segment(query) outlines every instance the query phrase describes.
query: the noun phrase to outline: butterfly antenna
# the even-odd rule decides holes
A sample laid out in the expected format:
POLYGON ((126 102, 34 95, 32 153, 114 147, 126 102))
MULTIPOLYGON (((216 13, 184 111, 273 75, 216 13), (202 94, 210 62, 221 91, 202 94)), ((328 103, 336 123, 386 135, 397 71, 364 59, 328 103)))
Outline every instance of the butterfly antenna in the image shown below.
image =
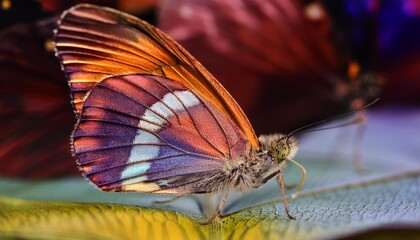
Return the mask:
MULTIPOLYGON (((342 114, 337 115, 320 121, 313 123, 307 125, 299 128, 287 134, 287 140, 291 137, 289 136, 295 135, 303 130, 313 126, 325 123, 335 119, 341 118, 341 117, 349 115, 361 110, 369 107, 379 101, 379 98, 377 98, 370 103, 359 108, 358 109, 349 111, 342 114)), ((342 126, 350 125, 351 124, 347 123, 342 126)), ((357 120, 356 123, 359 121, 361 120, 357 120)), ((325 128, 325 129, 329 129, 330 128, 325 128)), ((323 130, 323 129, 319 129, 319 130, 323 130)), ((337 127, 336 125, 334 128, 337 127)))
POLYGON ((345 122, 345 123, 332 126, 328 127, 313 129, 302 131, 299 132, 294 135, 297 135, 310 132, 314 132, 326 130, 342 127, 349 126, 355 124, 363 123, 365 120, 366 119, 362 116, 357 116, 356 118, 348 122, 345 122))

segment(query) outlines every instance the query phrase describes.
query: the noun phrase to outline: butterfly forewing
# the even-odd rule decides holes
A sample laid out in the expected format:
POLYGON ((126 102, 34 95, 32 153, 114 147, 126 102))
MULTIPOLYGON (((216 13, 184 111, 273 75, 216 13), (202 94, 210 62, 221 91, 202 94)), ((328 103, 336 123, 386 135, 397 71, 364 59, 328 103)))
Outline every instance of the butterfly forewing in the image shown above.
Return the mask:
POLYGON ((87 92, 98 83, 110 76, 128 74, 146 74, 167 77, 182 84, 195 92, 211 103, 225 115, 236 123, 244 133, 254 147, 258 147, 258 140, 247 118, 237 103, 212 75, 184 49, 169 37, 157 29, 143 21, 124 13, 111 9, 83 4, 75 7, 63 14, 56 36, 56 50, 61 59, 65 71, 69 79, 73 95, 73 101, 76 112, 80 114, 87 92))
POLYGON ((180 83, 166 78, 150 75, 133 74, 107 78, 95 86, 85 100, 78 123, 73 135, 74 154, 78 159, 78 164, 86 176, 101 189, 109 191, 129 191, 184 194, 220 190, 229 179, 229 172, 225 171, 230 162, 246 157, 250 148, 250 143, 235 123, 211 103, 180 83), (205 184, 215 178, 223 179, 217 184, 205 184))

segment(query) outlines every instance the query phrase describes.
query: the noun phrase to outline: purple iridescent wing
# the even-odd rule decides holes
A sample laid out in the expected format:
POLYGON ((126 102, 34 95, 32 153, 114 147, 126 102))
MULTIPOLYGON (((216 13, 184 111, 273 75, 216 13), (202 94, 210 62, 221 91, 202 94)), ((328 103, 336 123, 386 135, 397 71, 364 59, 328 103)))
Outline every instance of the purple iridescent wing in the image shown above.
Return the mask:
POLYGON ((249 150, 250 144, 238 126, 228 117, 210 102, 182 84, 167 78, 149 75, 130 74, 107 78, 96 85, 86 98, 82 109, 79 121, 73 134, 73 150, 79 165, 85 176, 101 189, 108 191, 130 191, 160 193, 183 194, 221 190, 229 179, 229 166, 239 159, 243 159, 249 150))

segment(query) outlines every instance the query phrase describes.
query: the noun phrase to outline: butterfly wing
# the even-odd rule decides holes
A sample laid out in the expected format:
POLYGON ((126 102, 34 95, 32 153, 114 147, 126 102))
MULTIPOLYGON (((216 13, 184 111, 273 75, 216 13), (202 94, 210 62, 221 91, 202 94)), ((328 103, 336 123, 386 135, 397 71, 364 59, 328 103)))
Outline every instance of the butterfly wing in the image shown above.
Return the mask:
POLYGON ((84 102, 79 121, 73 135, 74 154, 82 171, 95 185, 106 191, 127 191, 182 194, 220 191, 230 179, 229 165, 248 154, 250 146, 249 142, 237 125, 213 104, 182 84, 171 79, 150 75, 130 74, 107 78, 98 83, 88 95, 84 102))
POLYGON ((87 92, 98 83, 109 76, 127 74, 146 74, 167 77, 181 83, 209 101, 235 122, 245 134, 254 147, 258 147, 258 141, 253 129, 244 113, 236 102, 217 80, 193 57, 177 43, 159 30, 145 22, 127 14, 112 9, 84 4, 80 4, 72 8, 63 15, 56 34, 56 50, 62 61, 63 67, 68 77, 73 94, 73 101, 76 112, 80 112, 87 92))

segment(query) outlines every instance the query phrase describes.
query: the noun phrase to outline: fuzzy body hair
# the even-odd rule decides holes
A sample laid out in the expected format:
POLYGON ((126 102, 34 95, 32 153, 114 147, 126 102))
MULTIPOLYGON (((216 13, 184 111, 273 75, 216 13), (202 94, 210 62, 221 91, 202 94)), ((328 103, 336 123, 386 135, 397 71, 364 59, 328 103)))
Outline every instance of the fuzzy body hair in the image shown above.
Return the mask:
POLYGON ((273 134, 269 135, 263 135, 259 137, 260 147, 259 149, 251 149, 247 158, 232 161, 228 161, 233 164, 227 167, 230 171, 229 179, 234 179, 236 175, 234 174, 239 174, 238 180, 235 184, 236 189, 241 192, 257 188, 261 186, 277 175, 287 167, 286 159, 294 157, 296 154, 298 149, 296 137, 288 136, 280 134, 273 134))

